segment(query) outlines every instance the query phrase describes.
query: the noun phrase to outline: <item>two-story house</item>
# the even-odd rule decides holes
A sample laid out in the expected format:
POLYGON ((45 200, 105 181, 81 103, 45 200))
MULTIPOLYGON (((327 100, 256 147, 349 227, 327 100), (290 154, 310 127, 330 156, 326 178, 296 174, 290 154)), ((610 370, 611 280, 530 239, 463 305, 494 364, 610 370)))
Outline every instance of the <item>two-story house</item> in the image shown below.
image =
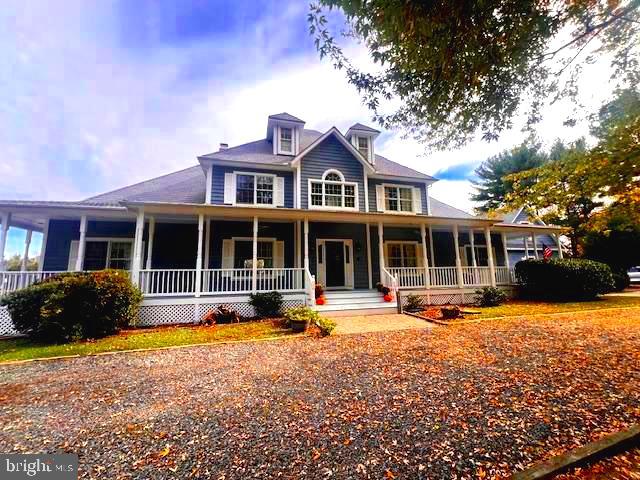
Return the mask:
POLYGON ((476 217, 438 201, 430 195, 430 187, 437 179, 376 154, 377 130, 358 123, 343 133, 334 127, 325 132, 305 129, 305 121, 283 112, 268 117, 265 138, 231 148, 222 143, 218 151, 197 157, 199 165, 80 201, 0 201, 0 260, 6 243, 8 226, 44 232, 39 272, 3 272, 0 267, 0 293, 17 289, 55 272, 115 268, 128 270, 145 295, 140 322, 144 324, 192 321, 217 304, 232 304, 242 313, 249 314, 248 295, 252 292, 279 290, 289 304, 300 303, 314 304, 313 287, 318 282, 326 288, 328 303, 320 309, 384 311, 390 307, 373 287, 379 282, 394 289, 428 292, 432 302, 464 302, 479 285, 509 285, 512 279, 507 237, 522 236, 535 240, 536 234, 558 235, 558 228, 476 217))

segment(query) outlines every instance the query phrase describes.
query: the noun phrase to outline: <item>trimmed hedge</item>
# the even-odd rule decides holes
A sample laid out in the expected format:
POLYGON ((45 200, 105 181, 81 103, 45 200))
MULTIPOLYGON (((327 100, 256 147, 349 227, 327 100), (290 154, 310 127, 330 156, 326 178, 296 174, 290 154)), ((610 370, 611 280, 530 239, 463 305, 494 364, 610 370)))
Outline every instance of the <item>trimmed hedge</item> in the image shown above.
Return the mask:
POLYGON ((142 296, 140 292, 131 282, 126 271, 105 270, 91 273, 67 273, 58 275, 3 297, 0 304, 7 306, 16 329, 36 340, 45 343, 59 343, 82 339, 99 338, 114 334, 131 323, 135 321, 142 296))
POLYGON ((552 259, 550 260, 526 260, 518 262, 515 266, 515 274, 523 295, 528 298, 568 301, 573 300, 588 300, 596 298, 600 294, 608 293, 614 289, 614 279, 610 267, 605 264, 589 260, 577 259, 552 259))

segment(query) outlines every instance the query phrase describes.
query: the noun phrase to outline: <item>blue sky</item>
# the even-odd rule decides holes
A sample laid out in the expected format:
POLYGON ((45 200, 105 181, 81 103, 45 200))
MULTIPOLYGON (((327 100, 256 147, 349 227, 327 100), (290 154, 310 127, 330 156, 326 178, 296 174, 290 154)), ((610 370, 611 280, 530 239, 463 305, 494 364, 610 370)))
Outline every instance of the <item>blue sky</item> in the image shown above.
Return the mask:
MULTIPOLYGON (((121 0, 84 1, 5 0, 0 11, 0 166, 0 199, 75 200, 196 164, 196 155, 216 150, 221 141, 232 145, 264 137, 267 114, 287 111, 306 120, 308 128, 325 130, 334 125, 343 130, 356 121, 370 124, 370 115, 340 72, 334 70, 329 63, 320 61, 308 34, 306 20, 308 1, 287 1, 121 0)), ((414 168, 443 178, 433 189, 438 198, 468 210, 469 177, 481 160, 519 142, 523 136, 516 130, 495 143, 474 142, 462 149, 425 155, 422 147, 398 132, 384 132, 376 146, 378 152, 414 168)), ((345 44, 347 53, 362 65, 370 65, 365 49, 356 44, 345 44)), ((8 254, 22 252, 24 232, 11 229, 8 254)), ((562 117, 546 126, 549 141, 560 133, 562 117)), ((39 251, 40 236, 33 238, 32 255, 39 251)))

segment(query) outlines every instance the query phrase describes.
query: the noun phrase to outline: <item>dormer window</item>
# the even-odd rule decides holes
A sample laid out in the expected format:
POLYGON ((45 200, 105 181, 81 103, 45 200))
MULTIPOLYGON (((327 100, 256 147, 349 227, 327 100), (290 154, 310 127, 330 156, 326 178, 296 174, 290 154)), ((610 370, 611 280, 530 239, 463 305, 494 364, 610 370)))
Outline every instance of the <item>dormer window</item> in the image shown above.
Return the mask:
POLYGON ((293 154, 293 129, 286 127, 280 127, 280 151, 283 153, 288 153, 293 154))
POLYGON ((369 137, 357 137, 357 147, 359 151, 363 156, 366 160, 370 161, 369 137))

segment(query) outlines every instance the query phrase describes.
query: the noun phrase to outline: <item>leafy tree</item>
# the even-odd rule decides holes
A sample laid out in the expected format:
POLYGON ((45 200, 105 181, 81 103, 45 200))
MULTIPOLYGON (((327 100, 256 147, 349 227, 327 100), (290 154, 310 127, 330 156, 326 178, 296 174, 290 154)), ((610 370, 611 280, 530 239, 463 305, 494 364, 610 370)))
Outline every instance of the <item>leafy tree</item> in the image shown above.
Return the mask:
POLYGON ((577 97, 578 82, 583 66, 596 60, 609 63, 612 80, 619 86, 640 84, 640 49, 638 39, 640 32, 640 0, 571 0, 567 1, 497 0, 474 1, 462 0, 426 2, 419 0, 319 0, 319 4, 311 5, 308 22, 320 56, 330 58, 335 67, 345 71, 348 81, 355 86, 379 123, 385 127, 401 127, 431 147, 442 148, 460 146, 480 132, 485 140, 495 139, 506 129, 512 127, 512 120, 521 105, 529 106, 529 124, 539 121, 541 107, 564 96, 577 97), (375 72, 363 72, 345 55, 331 32, 325 9, 340 8, 346 17, 348 27, 341 35, 363 41, 377 67, 375 72), (390 113, 385 113, 386 99, 399 98, 399 107, 390 113))
POLYGON ((513 190, 505 197, 505 208, 511 209, 523 206, 536 211, 539 216, 548 223, 569 227, 573 254, 577 257, 579 243, 586 230, 589 221, 593 212, 603 204, 598 198, 601 192, 597 180, 590 173, 590 167, 584 160, 586 152, 584 141, 579 141, 568 147, 556 147, 556 154, 561 155, 559 159, 547 163, 539 167, 508 176, 508 180, 513 181, 513 190))
MULTIPOLYGON (((5 261, 5 266, 7 271, 20 271, 22 266, 22 258, 19 254, 15 254, 5 261)), ((35 258, 29 258, 27 262, 27 271, 36 271, 38 268, 38 260, 35 258)))
POLYGON ((481 203, 477 210, 481 212, 486 212, 502 208, 507 194, 513 192, 513 181, 507 176, 539 167, 547 161, 547 155, 541 150, 541 144, 526 142, 517 147, 503 152, 486 160, 476 169, 475 173, 479 180, 473 182, 477 192, 471 196, 472 201, 481 203))

